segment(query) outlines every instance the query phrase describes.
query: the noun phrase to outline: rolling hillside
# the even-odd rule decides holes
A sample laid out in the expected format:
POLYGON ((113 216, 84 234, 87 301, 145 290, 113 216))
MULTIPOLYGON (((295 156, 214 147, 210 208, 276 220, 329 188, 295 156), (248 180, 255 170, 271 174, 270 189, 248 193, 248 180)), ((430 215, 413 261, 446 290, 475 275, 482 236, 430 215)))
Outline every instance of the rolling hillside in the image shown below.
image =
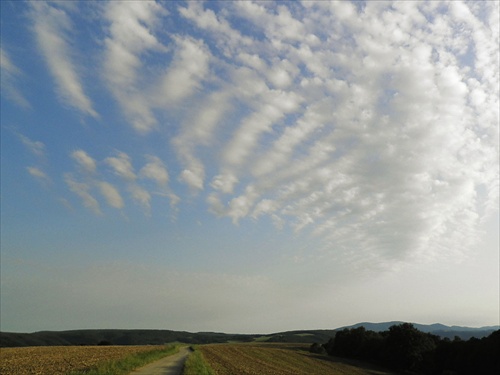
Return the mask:
MULTIPOLYGON (((43 346, 90 345, 106 344, 119 345, 159 345, 171 342, 179 342, 191 344, 221 343, 234 342, 250 342, 254 341, 265 342, 300 343, 321 343, 326 342, 335 335, 336 331, 346 328, 356 328, 362 326, 368 330, 379 331, 387 330, 391 326, 402 322, 395 321, 380 323, 360 323, 350 326, 327 330, 302 330, 281 332, 263 335, 259 334, 231 334, 211 332, 200 332, 194 333, 182 331, 164 330, 122 330, 118 329, 102 330, 43 331, 31 333, 0 332, 0 347, 43 346)), ((468 327, 446 326, 441 324, 423 325, 414 323, 415 327, 422 332, 431 333, 443 337, 453 338, 457 336, 465 340, 472 337, 481 338, 487 336, 499 328, 499 326, 475 328, 468 327)))

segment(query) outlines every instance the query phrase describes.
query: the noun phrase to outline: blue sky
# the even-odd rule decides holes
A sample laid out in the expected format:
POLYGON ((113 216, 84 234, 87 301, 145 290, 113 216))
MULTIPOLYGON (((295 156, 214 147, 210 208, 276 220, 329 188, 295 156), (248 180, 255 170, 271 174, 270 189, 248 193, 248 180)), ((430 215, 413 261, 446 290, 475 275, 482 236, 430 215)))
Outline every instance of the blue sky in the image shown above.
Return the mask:
POLYGON ((477 326, 499 324, 498 188, 499 184, 499 2, 490 2, 200 2, 35 2, 1 1, 1 331, 27 331, 90 328, 158 328, 193 331, 260 332, 314 328, 333 328, 362 321, 397 320, 477 326))

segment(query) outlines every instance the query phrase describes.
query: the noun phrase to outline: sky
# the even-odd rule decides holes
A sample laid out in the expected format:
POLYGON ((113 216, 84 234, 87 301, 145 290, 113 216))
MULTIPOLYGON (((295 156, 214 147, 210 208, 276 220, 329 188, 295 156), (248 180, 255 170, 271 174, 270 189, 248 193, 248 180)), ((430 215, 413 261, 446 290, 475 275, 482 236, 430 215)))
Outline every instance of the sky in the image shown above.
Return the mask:
POLYGON ((402 321, 479 327, 500 324, 499 217, 499 1, 425 1, 181 2, 128 1, 96 2, 30 2, 1 0, 1 269, 0 330, 15 332, 96 328, 159 329, 237 333, 265 333, 304 329, 331 329, 360 322, 402 321))

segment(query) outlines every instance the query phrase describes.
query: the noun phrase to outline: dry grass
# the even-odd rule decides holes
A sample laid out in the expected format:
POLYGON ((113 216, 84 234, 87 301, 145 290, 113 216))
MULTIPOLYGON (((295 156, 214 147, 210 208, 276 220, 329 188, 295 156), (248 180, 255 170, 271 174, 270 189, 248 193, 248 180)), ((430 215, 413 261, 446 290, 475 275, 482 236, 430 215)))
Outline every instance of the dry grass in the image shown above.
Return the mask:
POLYGON ((215 344, 199 346, 198 349, 202 352, 205 359, 217 375, 302 375, 326 375, 330 374, 343 375, 387 375, 391 373, 364 364, 345 361, 326 356, 308 353, 308 345, 294 344, 215 344))
POLYGON ((112 360, 121 359, 129 355, 137 353, 150 351, 164 348, 164 346, 47 346, 43 347, 0 348, 0 374, 5 375, 62 375, 74 371, 87 370, 94 367, 98 364, 112 360))

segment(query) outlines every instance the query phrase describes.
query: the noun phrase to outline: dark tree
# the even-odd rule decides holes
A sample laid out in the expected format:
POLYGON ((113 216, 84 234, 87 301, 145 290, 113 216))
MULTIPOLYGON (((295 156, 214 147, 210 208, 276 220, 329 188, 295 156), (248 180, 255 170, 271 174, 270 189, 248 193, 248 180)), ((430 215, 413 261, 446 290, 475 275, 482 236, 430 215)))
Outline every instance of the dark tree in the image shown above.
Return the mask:
POLYGON ((424 364, 429 358, 436 347, 435 339, 432 335, 424 333, 418 330, 411 324, 407 323, 391 326, 387 335, 385 345, 383 356, 387 364, 396 369, 401 370, 416 370, 421 369, 424 364))
POLYGON ((324 346, 318 343, 314 343, 310 346, 309 351, 309 352, 317 354, 324 354, 326 351, 324 346))
POLYGON ((495 375, 500 374, 500 330, 495 331, 489 336, 481 339, 473 338, 465 341, 457 337, 453 340, 447 338, 441 339, 437 336, 417 330, 412 324, 406 323, 392 326, 386 331, 379 333, 365 330, 363 327, 354 329, 346 329, 336 332, 335 337, 329 340, 324 346, 329 355, 360 359, 376 363, 396 370, 400 373, 439 375, 445 374, 468 375, 482 374, 487 375, 495 375))
POLYGON ((106 340, 102 340, 100 341, 99 341, 97 345, 100 346, 108 346, 113 344, 110 341, 106 340))
POLYGON ((383 341, 383 337, 379 333, 372 331, 368 331, 363 327, 352 329, 345 329, 336 333, 335 338, 326 345, 327 352, 332 355, 361 359, 378 360, 383 341))

